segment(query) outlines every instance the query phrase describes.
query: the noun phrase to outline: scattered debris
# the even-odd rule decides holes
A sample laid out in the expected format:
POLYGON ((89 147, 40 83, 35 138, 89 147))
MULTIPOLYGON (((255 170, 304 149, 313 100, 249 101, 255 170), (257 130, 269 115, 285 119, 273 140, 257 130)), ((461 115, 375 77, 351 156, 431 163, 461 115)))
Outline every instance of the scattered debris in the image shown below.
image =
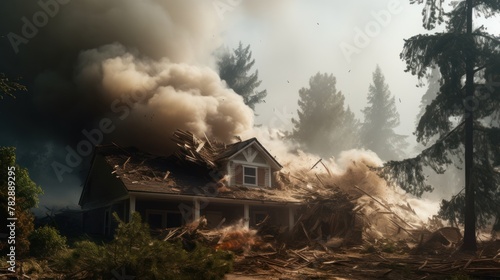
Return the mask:
MULTIPOLYGON (((279 187, 275 190, 249 188, 241 186, 228 186, 226 178, 208 178, 215 183, 220 197, 260 199, 297 203, 294 228, 290 229, 272 225, 265 219, 254 229, 245 228, 242 223, 221 227, 223 222, 213 229, 206 228, 207 222, 205 218, 178 228, 164 229, 156 233, 164 241, 182 240, 183 244, 204 243, 218 249, 231 250, 237 254, 236 270, 245 275, 269 275, 273 273, 288 275, 308 275, 320 278, 321 274, 334 275, 338 272, 342 275, 351 274, 355 278, 382 278, 401 279, 401 271, 410 270, 421 274, 422 278, 432 275, 453 275, 459 273, 480 276, 500 274, 500 250, 486 255, 464 257, 457 254, 449 256, 461 240, 460 231, 455 228, 438 226, 440 221, 433 221, 433 226, 429 227, 417 216, 415 211, 402 195, 396 194, 370 168, 369 164, 360 160, 354 161, 344 174, 333 173, 328 167, 325 160, 318 159, 312 167, 300 170, 284 168, 275 178, 279 187), (436 253, 448 253, 448 258, 439 257, 436 253), (325 170, 317 171, 320 163, 325 170), (409 255, 417 251, 420 255, 409 255)), ((190 162, 188 167, 166 165, 166 159, 134 152, 129 152, 116 156, 111 155, 106 158, 114 168, 113 173, 122 178, 128 189, 138 185, 153 187, 149 182, 162 182, 162 191, 184 193, 192 190, 186 188, 185 178, 176 177, 176 168, 192 168, 193 172, 217 168, 217 162, 231 146, 205 137, 201 139, 189 132, 177 130, 172 137, 179 149, 174 156, 182 162, 190 162)))

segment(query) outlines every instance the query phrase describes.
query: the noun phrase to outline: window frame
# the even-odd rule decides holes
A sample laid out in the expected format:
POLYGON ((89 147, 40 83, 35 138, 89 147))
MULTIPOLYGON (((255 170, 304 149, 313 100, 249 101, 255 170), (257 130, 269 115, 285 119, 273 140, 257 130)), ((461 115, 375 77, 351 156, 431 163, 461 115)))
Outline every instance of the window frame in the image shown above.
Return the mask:
POLYGON ((263 221, 264 220, 258 221, 257 220, 257 216, 262 215, 264 215, 264 219, 267 217, 265 216, 269 216, 269 219, 271 219, 271 217, 268 211, 258 210, 254 210, 252 215, 253 221, 252 221, 254 226, 255 226, 259 223, 263 221))
POLYGON ((166 220, 167 211, 163 210, 153 209, 146 209, 146 222, 151 226, 149 223, 149 215, 161 215, 161 228, 165 228, 166 226, 167 221, 166 220))
POLYGON ((242 165, 243 169, 243 185, 258 186, 258 167, 256 166, 246 165, 242 165), (248 175, 246 173, 246 168, 250 168, 254 170, 255 171, 255 175, 248 175), (252 177, 255 179, 255 183, 249 183, 246 181, 246 177, 249 176, 247 177, 252 177))

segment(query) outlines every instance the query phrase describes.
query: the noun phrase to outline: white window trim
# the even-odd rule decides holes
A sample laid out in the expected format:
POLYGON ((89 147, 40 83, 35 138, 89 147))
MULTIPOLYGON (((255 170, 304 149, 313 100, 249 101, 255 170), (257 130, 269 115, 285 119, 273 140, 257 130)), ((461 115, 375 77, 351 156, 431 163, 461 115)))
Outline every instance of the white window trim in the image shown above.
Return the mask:
MULTIPOLYGON (((258 167, 256 166, 246 165, 242 165, 243 169, 243 185, 256 186, 258 186, 258 167), (245 168, 251 168, 255 170, 255 184, 247 183, 245 180, 245 176, 246 176, 245 172, 245 168)), ((251 176, 253 175, 249 175, 247 176, 251 176)))
POLYGON ((245 165, 253 167, 261 167, 270 168, 270 166, 269 164, 257 163, 254 162, 250 163, 246 161, 238 160, 233 160, 231 161, 235 164, 238 164, 245 165), (250 164, 252 165, 247 165, 250 164))

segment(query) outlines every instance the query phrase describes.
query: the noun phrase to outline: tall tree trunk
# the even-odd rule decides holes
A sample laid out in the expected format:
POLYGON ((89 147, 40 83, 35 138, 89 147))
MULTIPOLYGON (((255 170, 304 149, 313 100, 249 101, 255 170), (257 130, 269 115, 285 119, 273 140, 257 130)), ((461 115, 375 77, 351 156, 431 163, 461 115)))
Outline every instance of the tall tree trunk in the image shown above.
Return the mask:
MULTIPOLYGON (((464 231, 464 240, 461 250, 464 251, 476 251, 477 247, 475 234, 476 230, 475 203, 474 183, 472 179, 473 175, 473 106, 468 102, 473 102, 474 94, 474 77, 473 62, 474 62, 472 50, 470 48, 466 55, 466 93, 464 105, 465 112, 465 208, 464 231)), ((472 33, 473 0, 466 0, 467 10, 467 39, 469 44, 473 44, 472 33)))

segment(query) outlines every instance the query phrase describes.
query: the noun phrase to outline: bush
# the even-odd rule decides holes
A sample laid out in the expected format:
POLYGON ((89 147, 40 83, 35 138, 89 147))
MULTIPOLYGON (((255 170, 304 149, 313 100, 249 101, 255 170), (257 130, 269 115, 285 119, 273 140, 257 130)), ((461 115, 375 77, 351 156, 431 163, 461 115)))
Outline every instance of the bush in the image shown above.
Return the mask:
POLYGON ((52 227, 48 226, 44 226, 39 228, 32 232, 29 239, 30 241, 30 254, 35 257, 49 257, 53 256, 63 249, 67 248, 67 242, 65 237, 60 235, 58 230, 52 227))
POLYGON ((75 249, 60 257, 56 262, 60 269, 71 271, 79 271, 80 275, 71 275, 72 278, 99 279, 111 279, 119 275, 123 277, 128 276, 137 279, 209 279, 214 280, 223 279, 224 275, 232 270, 233 254, 223 251, 217 251, 197 243, 195 249, 189 252, 183 249, 181 242, 171 243, 153 239, 150 234, 148 225, 141 222, 140 214, 135 213, 130 223, 125 223, 115 216, 119 223, 115 237, 109 244, 98 245, 90 241, 82 241, 75 243, 75 249))

